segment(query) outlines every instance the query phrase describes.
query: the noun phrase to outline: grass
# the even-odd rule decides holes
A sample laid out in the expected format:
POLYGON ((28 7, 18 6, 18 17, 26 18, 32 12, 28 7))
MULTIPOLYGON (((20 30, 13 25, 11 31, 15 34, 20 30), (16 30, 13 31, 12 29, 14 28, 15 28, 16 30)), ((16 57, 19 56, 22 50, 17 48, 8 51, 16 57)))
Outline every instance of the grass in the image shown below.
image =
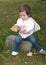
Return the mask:
POLYGON ((16 33, 11 31, 9 28, 16 23, 16 21, 18 17, 18 10, 21 5, 21 4, 25 4, 25 3, 29 4, 30 8, 31 6, 32 13, 32 17, 39 23, 41 27, 41 31, 37 32, 36 35, 37 36, 41 46, 46 50, 46 2, 42 2, 39 0, 0 0, 0 65, 46 65, 46 60, 43 55, 34 55, 31 57, 27 57, 25 52, 24 52, 20 50, 20 54, 19 55, 15 57, 11 56, 11 50, 6 48, 5 43, 6 37, 9 35, 16 34, 16 33))

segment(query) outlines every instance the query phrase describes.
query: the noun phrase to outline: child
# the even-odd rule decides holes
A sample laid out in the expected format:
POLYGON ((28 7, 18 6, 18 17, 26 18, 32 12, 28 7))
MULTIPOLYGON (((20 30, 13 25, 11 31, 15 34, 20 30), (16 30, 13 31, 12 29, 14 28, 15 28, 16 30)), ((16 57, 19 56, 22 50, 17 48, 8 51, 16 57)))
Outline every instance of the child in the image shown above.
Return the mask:
MULTIPOLYGON (((38 31, 39 29, 40 31, 40 27, 32 17, 31 18, 32 14, 30 8, 27 4, 23 5, 22 5, 19 10, 19 14, 20 18, 18 19, 16 24, 14 25, 19 27, 19 33, 15 40, 13 48, 12 55, 16 55, 20 53, 19 52, 18 53, 20 44, 23 40, 27 40, 33 44, 31 45, 35 45, 33 46, 38 50, 40 54, 46 55, 46 51, 41 48, 34 34, 34 32, 38 31), (35 26, 35 22, 38 26, 37 25, 36 30, 35 28, 36 24, 35 26)), ((30 52, 26 54, 28 55, 26 56, 30 56, 30 52)))

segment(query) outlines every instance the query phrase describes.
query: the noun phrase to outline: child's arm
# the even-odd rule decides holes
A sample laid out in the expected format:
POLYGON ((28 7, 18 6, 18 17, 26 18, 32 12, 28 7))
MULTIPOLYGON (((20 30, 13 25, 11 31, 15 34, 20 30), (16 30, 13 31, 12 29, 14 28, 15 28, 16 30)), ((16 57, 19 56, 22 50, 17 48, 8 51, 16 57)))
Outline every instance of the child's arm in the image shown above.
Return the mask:
POLYGON ((23 19, 19 18, 16 23, 16 24, 11 27, 10 30, 15 31, 16 32, 20 30, 20 25, 22 24, 22 20, 23 19))

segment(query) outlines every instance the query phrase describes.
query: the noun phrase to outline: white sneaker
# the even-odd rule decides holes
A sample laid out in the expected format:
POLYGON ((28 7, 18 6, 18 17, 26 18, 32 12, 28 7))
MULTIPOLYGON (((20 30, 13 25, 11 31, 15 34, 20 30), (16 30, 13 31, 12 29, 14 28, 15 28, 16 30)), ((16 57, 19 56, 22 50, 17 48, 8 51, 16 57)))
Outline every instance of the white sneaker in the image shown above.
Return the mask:
POLYGON ((27 56, 32 56, 32 52, 28 52, 30 53, 27 53, 27 56))
POLYGON ((18 52, 13 51, 12 54, 14 56, 18 55, 18 52))
POLYGON ((46 51, 44 50, 42 51, 41 51, 38 53, 45 55, 46 55, 46 51))

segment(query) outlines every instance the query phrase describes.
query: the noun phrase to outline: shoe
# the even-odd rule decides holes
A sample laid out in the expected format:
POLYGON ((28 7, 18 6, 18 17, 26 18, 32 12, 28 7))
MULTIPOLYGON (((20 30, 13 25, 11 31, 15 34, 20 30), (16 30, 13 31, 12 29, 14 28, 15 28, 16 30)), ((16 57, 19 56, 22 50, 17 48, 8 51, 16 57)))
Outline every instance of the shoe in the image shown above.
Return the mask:
POLYGON ((28 52, 30 53, 27 53, 27 56, 32 56, 32 52, 28 52))
POLYGON ((13 51, 12 54, 14 56, 18 55, 18 52, 13 51))
POLYGON ((38 53, 45 55, 46 55, 46 51, 44 50, 42 51, 41 51, 38 53))

